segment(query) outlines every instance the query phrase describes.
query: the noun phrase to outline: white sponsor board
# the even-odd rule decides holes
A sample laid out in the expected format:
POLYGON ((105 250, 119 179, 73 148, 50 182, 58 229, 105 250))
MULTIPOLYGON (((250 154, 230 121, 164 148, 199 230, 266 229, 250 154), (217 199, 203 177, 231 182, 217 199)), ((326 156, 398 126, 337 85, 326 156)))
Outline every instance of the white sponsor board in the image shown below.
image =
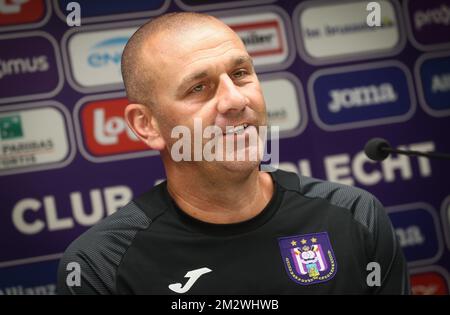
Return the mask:
POLYGON ((139 25, 143 24, 147 21, 134 21, 130 22, 77 27, 70 30, 63 36, 62 43, 64 66, 67 74, 67 79, 70 85, 79 92, 85 93, 124 89, 121 73, 121 58, 123 50, 128 40, 137 29, 139 25))
POLYGON ((405 38, 397 8, 398 3, 383 0, 379 1, 381 8, 381 26, 369 27, 366 20, 368 13, 366 9, 367 2, 344 1, 339 3, 327 1, 307 1, 302 3, 294 10, 294 25, 301 57, 311 64, 323 64, 349 60, 367 59, 373 57, 393 55, 400 51, 405 43, 405 38))
POLYGON ((253 60, 256 70, 260 71, 279 70, 284 69, 290 66, 295 58, 295 51, 289 18, 285 11, 276 6, 258 7, 258 8, 223 11, 212 13, 215 15, 234 30, 240 36, 253 60))
POLYGON ((307 119, 303 92, 300 83, 296 77, 289 73, 278 73, 271 75, 261 76, 261 86, 265 99, 268 117, 268 124, 272 126, 279 126, 280 130, 280 137, 283 138, 295 136, 301 133, 306 125, 307 119))
POLYGON ((75 81, 80 85, 86 87, 92 87, 100 85, 121 84, 122 80, 120 69, 120 62, 122 53, 127 41, 137 28, 128 28, 115 30, 80 33, 75 35, 70 39, 68 44, 71 68, 75 81))
POLYGON ((70 126, 66 127, 66 124, 70 124, 68 119, 69 115, 66 109, 58 103, 52 102, 43 102, 36 104, 24 105, 5 107, 0 113, 0 175, 6 175, 33 171, 38 170, 63 167, 70 163, 74 156, 72 131, 70 126))

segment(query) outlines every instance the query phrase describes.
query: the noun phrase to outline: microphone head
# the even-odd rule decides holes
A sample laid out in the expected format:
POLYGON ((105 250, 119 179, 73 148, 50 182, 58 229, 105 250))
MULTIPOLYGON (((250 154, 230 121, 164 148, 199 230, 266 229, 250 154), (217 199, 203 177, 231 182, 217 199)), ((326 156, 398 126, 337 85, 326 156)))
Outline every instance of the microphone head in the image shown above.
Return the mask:
POLYGON ((367 142, 364 148, 364 151, 367 156, 371 159, 375 161, 381 161, 385 159, 389 154, 389 152, 383 150, 383 148, 390 148, 389 142, 386 140, 382 138, 373 138, 367 142))

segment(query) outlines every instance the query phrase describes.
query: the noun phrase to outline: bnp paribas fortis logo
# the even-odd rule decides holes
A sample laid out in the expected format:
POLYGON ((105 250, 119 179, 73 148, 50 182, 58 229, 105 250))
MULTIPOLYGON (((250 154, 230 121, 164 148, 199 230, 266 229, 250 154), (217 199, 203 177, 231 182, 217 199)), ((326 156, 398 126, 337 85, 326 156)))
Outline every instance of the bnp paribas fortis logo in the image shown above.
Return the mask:
POLYGON ((22 128, 21 117, 18 115, 13 115, 15 116, 0 117, 0 139, 3 140, 7 140, 17 138, 19 138, 23 136, 23 132, 22 128))

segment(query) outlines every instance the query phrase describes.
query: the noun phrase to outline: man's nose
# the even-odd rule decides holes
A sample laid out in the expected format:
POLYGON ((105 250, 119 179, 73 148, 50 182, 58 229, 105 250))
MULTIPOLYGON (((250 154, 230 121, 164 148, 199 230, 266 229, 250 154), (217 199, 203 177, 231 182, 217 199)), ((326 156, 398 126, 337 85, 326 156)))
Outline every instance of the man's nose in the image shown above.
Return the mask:
POLYGON ((239 112, 243 110, 247 106, 249 102, 248 98, 240 92, 239 88, 228 75, 223 75, 220 79, 219 85, 217 91, 217 96, 218 100, 217 107, 217 111, 222 114, 224 114, 230 111, 239 112))

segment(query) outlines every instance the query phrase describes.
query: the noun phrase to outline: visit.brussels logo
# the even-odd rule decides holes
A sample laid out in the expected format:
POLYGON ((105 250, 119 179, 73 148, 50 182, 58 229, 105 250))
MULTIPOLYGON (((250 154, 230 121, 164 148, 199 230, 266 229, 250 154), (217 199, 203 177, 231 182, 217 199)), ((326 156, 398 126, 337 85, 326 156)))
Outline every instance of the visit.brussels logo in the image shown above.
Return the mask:
POLYGON ((407 68, 398 62, 391 61, 389 62, 377 63, 320 70, 312 75, 308 86, 314 121, 324 130, 338 130, 371 126, 406 121, 413 115, 416 105, 414 97, 411 77, 407 68))

